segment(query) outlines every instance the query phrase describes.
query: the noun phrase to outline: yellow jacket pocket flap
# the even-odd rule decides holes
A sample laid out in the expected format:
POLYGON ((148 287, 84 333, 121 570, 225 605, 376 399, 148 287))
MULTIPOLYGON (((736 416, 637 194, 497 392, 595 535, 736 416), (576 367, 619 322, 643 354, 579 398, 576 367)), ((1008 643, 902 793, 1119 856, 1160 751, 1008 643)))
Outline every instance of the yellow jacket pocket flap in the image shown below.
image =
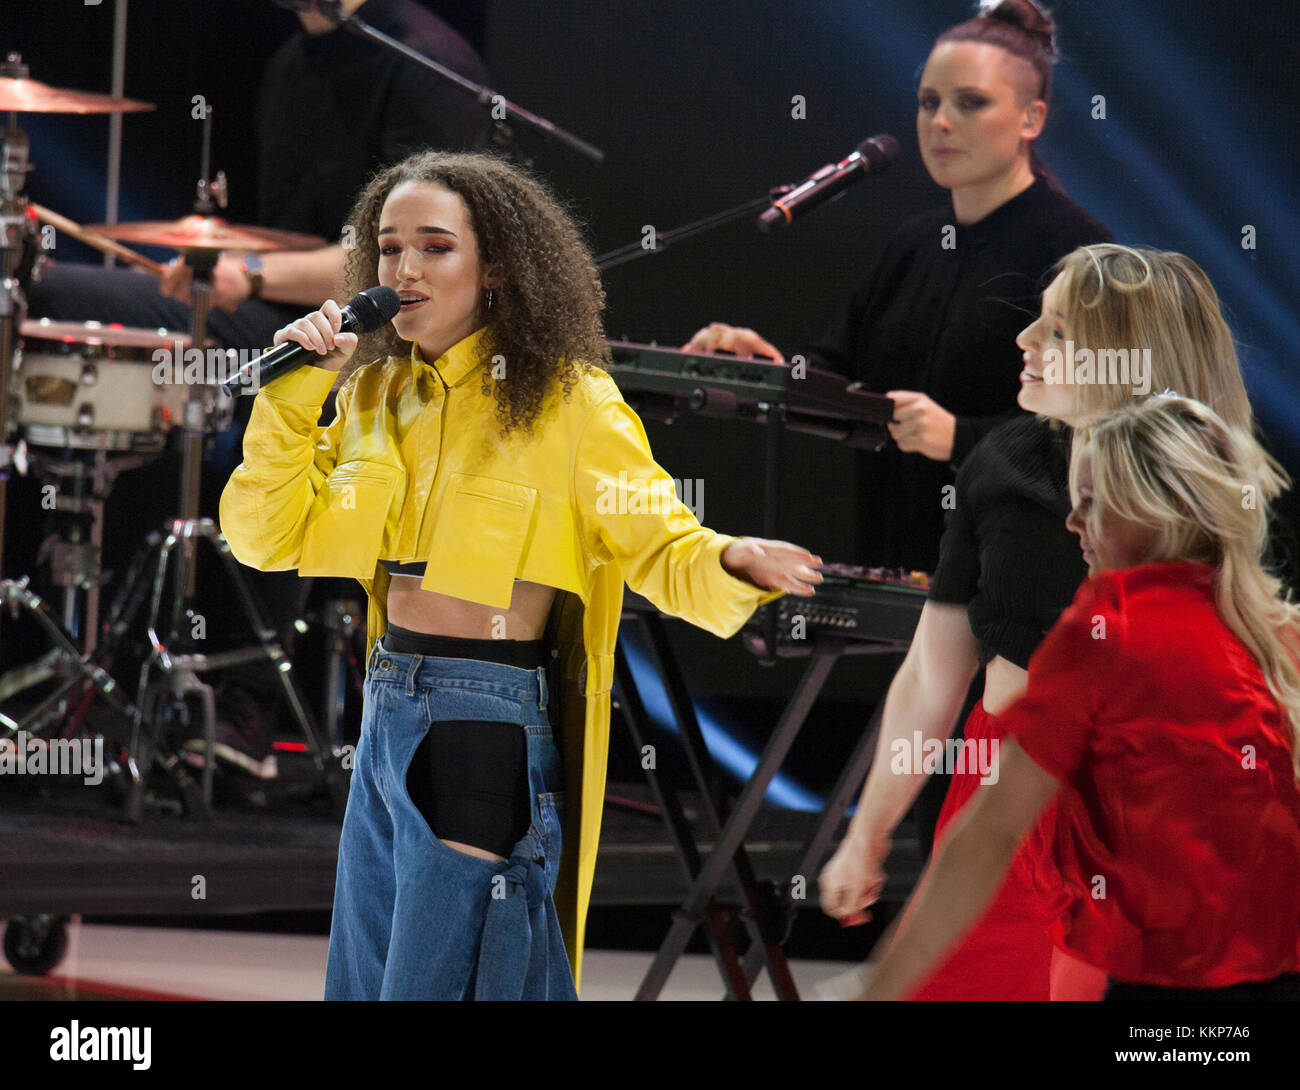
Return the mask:
POLYGON ((514 580, 520 573, 534 527, 538 496, 535 488, 494 478, 458 473, 451 476, 436 516, 422 588, 507 610, 512 600, 514 580))
POLYGON ((332 575, 368 579, 373 576, 401 474, 396 468, 368 462, 362 468, 348 462, 335 468, 316 495, 305 526, 299 572, 301 576, 332 575))

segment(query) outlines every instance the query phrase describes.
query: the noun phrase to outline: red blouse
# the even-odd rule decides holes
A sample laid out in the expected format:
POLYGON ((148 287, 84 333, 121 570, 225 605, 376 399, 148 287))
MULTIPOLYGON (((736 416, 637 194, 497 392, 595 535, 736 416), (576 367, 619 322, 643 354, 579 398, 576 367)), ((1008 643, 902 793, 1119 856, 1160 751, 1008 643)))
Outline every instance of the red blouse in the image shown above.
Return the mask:
POLYGON ((1300 796, 1292 772, 1291 731, 1252 656, 1218 618, 1213 601, 1213 569, 1196 563, 1164 563, 1101 573, 1087 580, 1030 661, 1027 692, 999 718, 999 726, 1062 785, 1051 849, 1036 865, 1036 879, 1054 917, 1050 928, 1057 945, 1119 980, 1171 987, 1219 987, 1300 970, 1300 796))

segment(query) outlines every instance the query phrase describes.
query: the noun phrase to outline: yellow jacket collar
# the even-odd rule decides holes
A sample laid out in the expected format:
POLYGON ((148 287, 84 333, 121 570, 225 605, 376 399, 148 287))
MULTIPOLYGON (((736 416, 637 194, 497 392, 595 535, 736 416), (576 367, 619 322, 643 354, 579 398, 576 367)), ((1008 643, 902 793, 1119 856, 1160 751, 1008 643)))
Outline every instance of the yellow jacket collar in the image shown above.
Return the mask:
POLYGON ((456 343, 434 362, 425 362, 418 344, 412 343, 411 360, 413 378, 418 378, 421 368, 430 367, 448 389, 457 386, 477 369, 483 361, 482 352, 483 343, 488 329, 483 327, 456 343))

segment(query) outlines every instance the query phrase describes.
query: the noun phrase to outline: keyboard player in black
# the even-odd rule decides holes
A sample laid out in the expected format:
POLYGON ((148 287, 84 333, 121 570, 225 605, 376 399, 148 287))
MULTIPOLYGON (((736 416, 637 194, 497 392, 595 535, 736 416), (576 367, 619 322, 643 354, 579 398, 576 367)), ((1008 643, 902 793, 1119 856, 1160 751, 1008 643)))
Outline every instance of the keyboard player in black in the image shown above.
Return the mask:
MULTIPOLYGON (((930 178, 952 194, 948 203, 901 223, 834 323, 810 349, 810 364, 839 373, 895 400, 891 442, 879 453, 863 453, 858 469, 858 564, 933 572, 955 470, 983 434, 1017 414, 1020 362, 1015 340, 1027 315, 1037 313, 1045 272, 1078 245, 1110 240, 1111 232, 1072 201, 1034 154, 1033 143, 1045 122, 1053 51, 1050 22, 1026 0, 1017 0, 941 34, 923 70, 917 93, 917 141, 930 178)), ((782 358, 780 350, 753 330, 713 323, 699 330, 684 347, 688 351, 782 358)))
MULTIPOLYGON (((1080 245, 1111 240, 1109 230, 1070 199, 1033 150, 1047 116, 1055 43, 1053 22, 1028 0, 1004 0, 981 15, 949 29, 938 37, 917 83, 916 134, 922 160, 933 181, 950 192, 950 202, 901 223, 830 329, 810 349, 810 363, 836 371, 894 399, 895 414, 886 448, 856 455, 855 563, 934 572, 947 515, 951 511, 956 470, 983 434, 1016 415, 1021 362, 1015 339, 1027 316, 1037 313, 1046 273, 1055 262, 1080 245)), ((699 330, 684 347, 693 352, 721 351, 782 358, 782 352, 754 330, 713 323, 699 330)), ((928 854, 944 786, 938 776, 916 807, 922 852, 928 854)))

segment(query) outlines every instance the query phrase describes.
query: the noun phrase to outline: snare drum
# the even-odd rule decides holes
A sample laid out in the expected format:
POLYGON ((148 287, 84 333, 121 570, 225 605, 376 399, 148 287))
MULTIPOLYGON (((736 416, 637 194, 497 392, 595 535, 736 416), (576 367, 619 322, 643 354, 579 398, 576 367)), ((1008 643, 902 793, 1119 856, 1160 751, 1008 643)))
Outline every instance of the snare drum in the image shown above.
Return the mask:
POLYGON ((183 353, 192 342, 186 333, 132 328, 89 322, 59 322, 43 319, 23 321, 11 398, 11 416, 22 428, 29 445, 91 449, 160 449, 170 428, 182 425, 189 388, 172 380, 175 372, 169 361, 183 353))

